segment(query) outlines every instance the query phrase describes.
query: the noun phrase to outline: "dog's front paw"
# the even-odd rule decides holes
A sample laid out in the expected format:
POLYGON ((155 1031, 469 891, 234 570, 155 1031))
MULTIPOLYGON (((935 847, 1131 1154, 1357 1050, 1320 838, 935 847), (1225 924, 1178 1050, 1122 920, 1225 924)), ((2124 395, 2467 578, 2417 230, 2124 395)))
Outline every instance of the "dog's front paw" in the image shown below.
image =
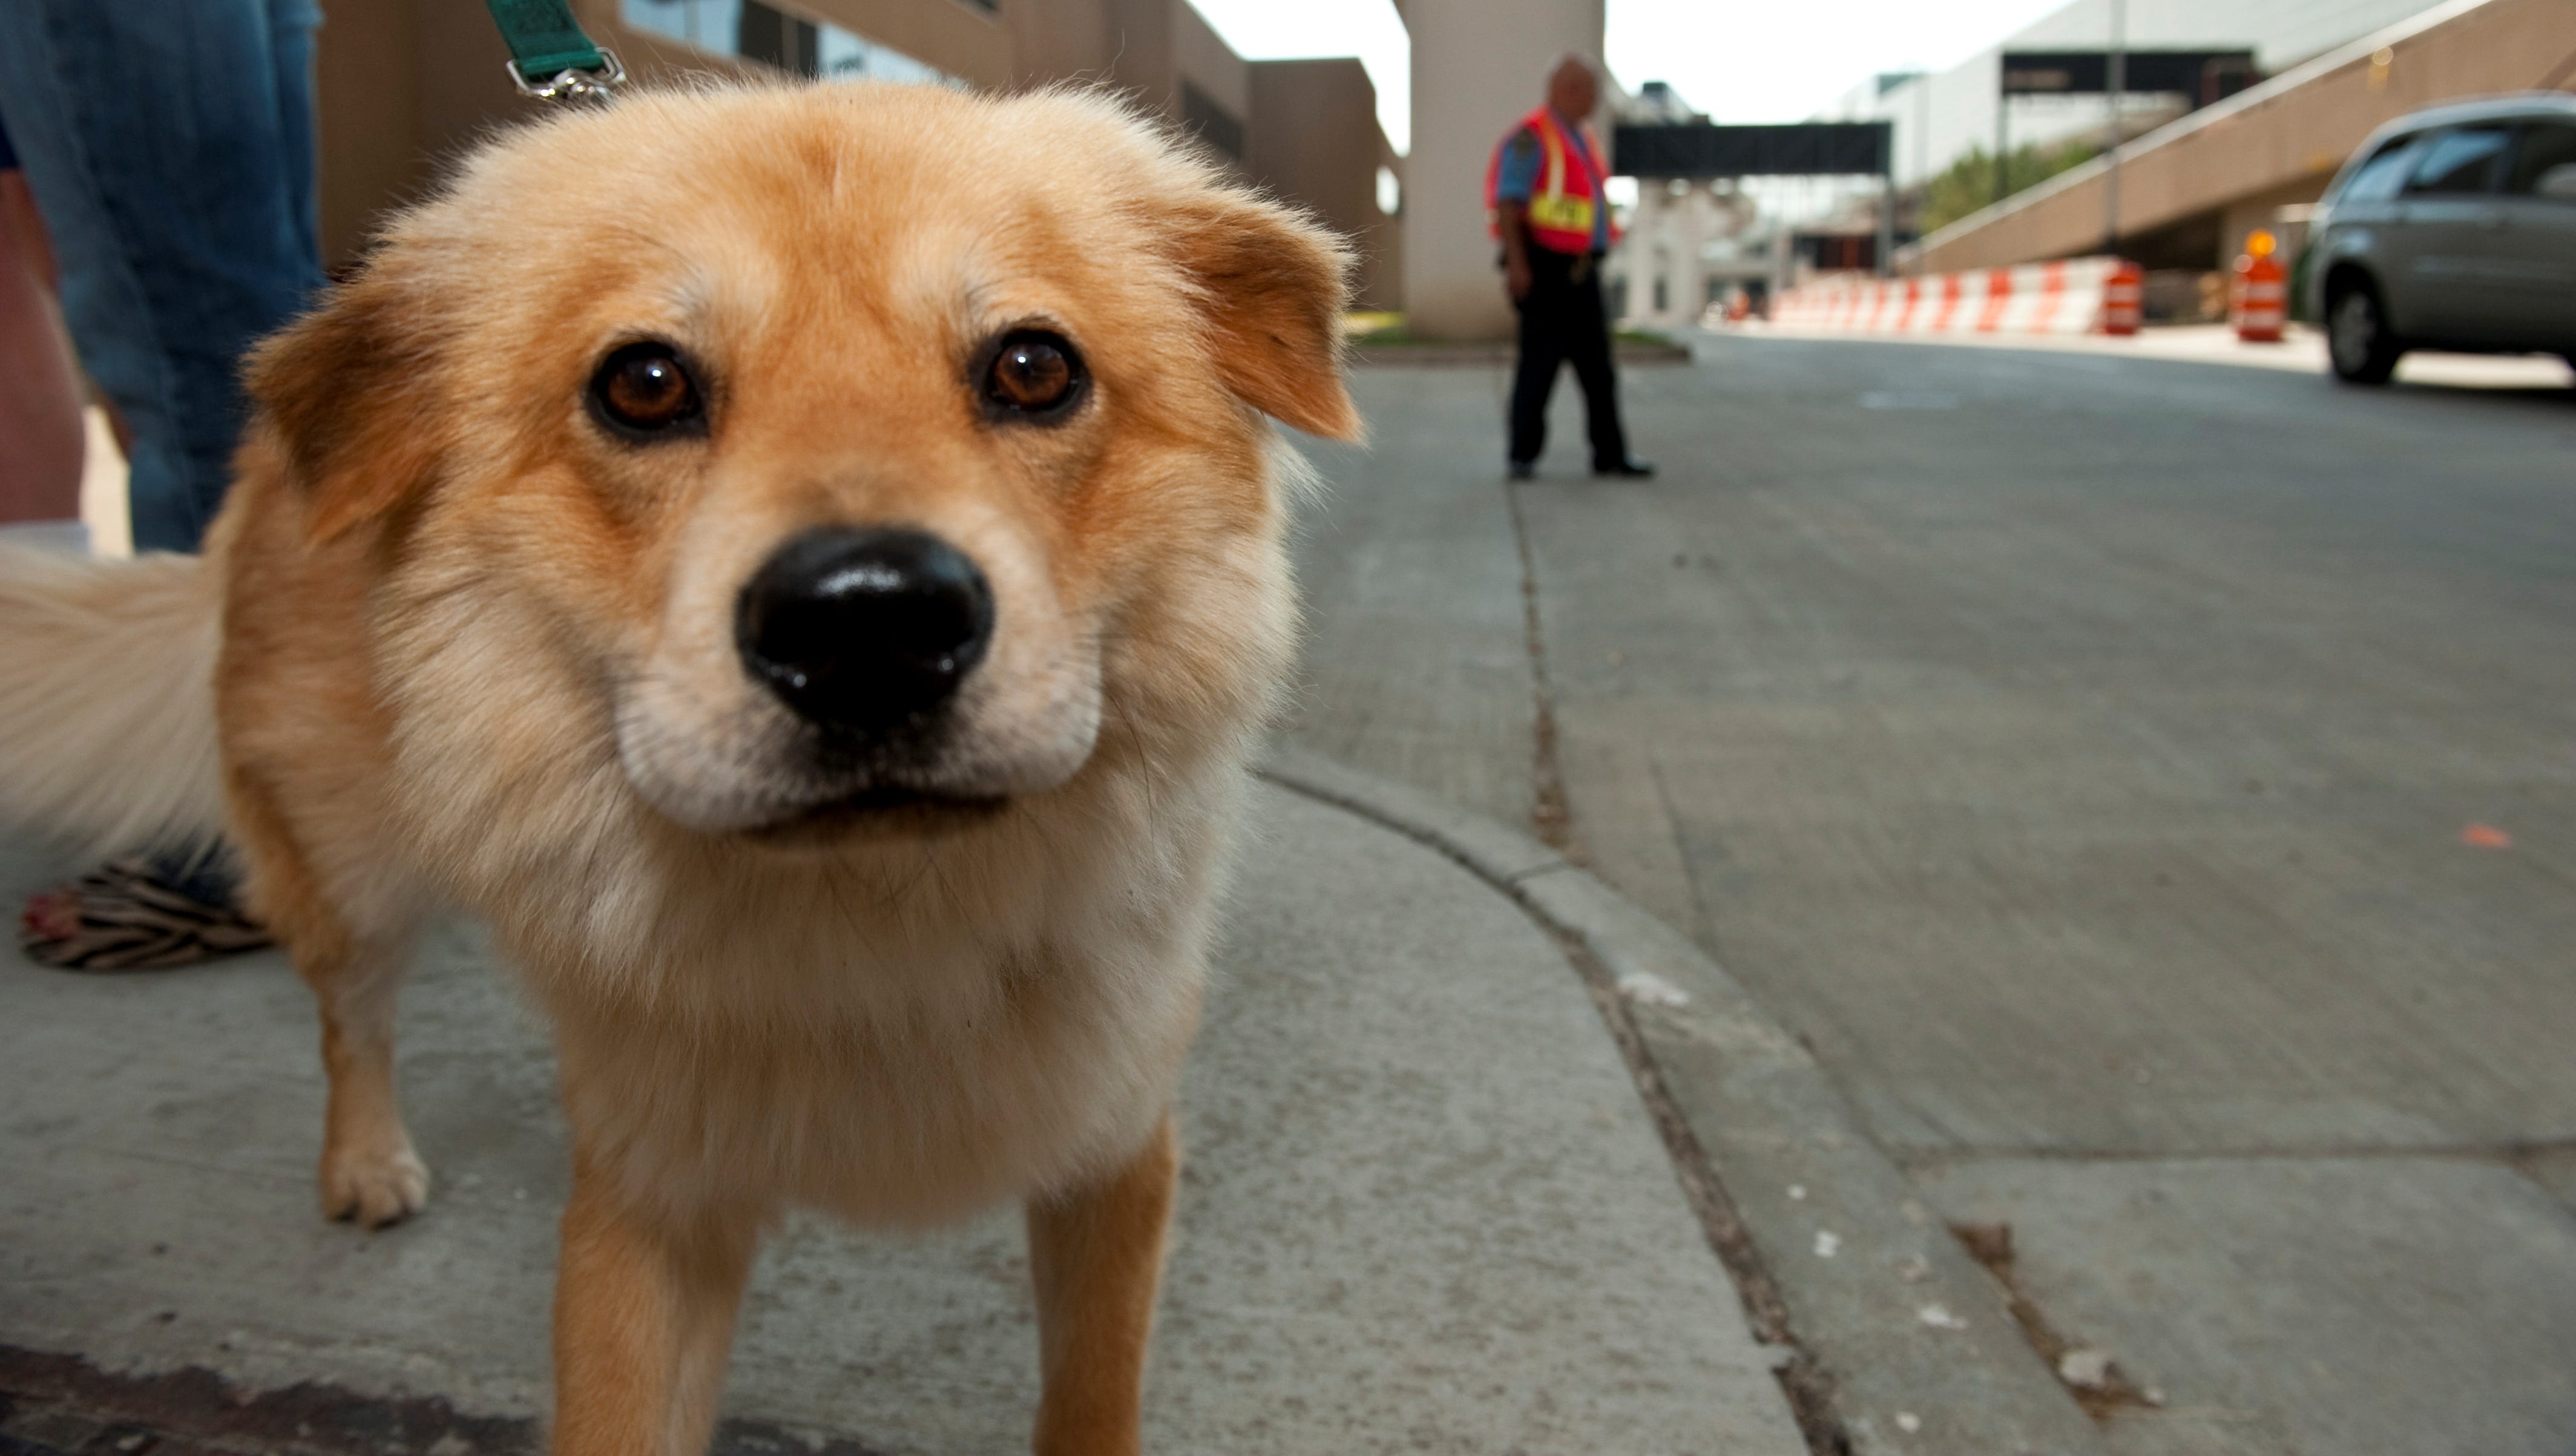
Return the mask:
POLYGON ((401 1221, 424 1207, 431 1177, 426 1167, 407 1144, 387 1150, 326 1150, 321 1169, 321 1194, 324 1213, 331 1219, 351 1221, 366 1229, 379 1229, 401 1221))

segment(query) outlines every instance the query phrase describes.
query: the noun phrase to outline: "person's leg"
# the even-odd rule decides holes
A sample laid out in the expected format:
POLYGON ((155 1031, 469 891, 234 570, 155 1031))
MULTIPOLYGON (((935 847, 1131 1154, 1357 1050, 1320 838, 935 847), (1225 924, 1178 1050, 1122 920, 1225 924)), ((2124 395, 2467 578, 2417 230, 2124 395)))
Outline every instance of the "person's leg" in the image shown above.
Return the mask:
POLYGON ((314 83, 315 33, 323 20, 315 0, 266 0, 272 87, 278 124, 278 151, 282 195, 294 233, 293 267, 305 276, 301 289, 307 297, 324 282, 319 250, 314 83))
POLYGON ((0 6, 0 124, 5 124, 61 267, 58 299, 86 373, 112 401, 126 430, 132 493, 139 498, 168 496, 181 490, 180 456, 173 447, 175 408, 170 370, 131 259, 112 221, 99 181, 100 166, 76 122, 68 92, 82 81, 63 74, 52 38, 58 22, 54 0, 16 0, 0 6))
POLYGON ((1533 282, 1529 294, 1515 304, 1518 315, 1517 361, 1510 403, 1508 461, 1515 466, 1533 463, 1544 450, 1547 406, 1564 357, 1564 330, 1562 320, 1563 266, 1544 250, 1532 249, 1533 282))
POLYGON ((309 4, 269 0, 14 0, 0 8, 0 108, 65 263, 63 303, 85 367, 117 404, 133 433, 132 520, 137 549, 193 550, 220 502, 246 410, 236 371, 247 346, 294 315, 321 279, 313 252, 309 4))
POLYGON ((1595 472, 1624 469, 1629 457, 1618 404, 1616 375, 1596 268, 1568 289, 1566 312, 1567 353, 1586 398, 1588 435, 1595 472))
POLYGON ((42 224, 4 133, 0 130, 0 379, 10 383, 0 390, 0 524, 75 519, 79 514, 79 489, 85 449, 81 388, 54 292, 56 275, 42 224))
MULTIPOLYGON (((310 40, 319 15, 310 0, 13 0, 0 7, 0 107, 65 261, 64 306, 84 364, 132 431, 130 506, 135 549, 194 551, 220 506, 247 411, 238 366, 251 344, 295 316, 322 282, 315 244, 310 40)), ((21 943, 32 957, 56 965, 174 964, 238 949, 261 938, 235 911, 227 857, 200 846, 146 862, 126 861, 28 903, 21 943)))

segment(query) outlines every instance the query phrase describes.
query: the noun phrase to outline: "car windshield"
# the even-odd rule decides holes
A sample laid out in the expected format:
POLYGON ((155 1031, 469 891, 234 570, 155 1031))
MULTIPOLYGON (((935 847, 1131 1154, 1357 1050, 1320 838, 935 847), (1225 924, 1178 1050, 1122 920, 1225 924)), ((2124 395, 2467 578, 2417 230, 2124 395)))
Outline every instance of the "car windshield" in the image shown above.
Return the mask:
POLYGON ((2392 139, 2353 174, 2335 200, 2339 203, 2384 201, 2394 197, 2411 171, 2423 139, 2419 135, 2392 139))
POLYGON ((2481 194, 2494 191, 2502 161, 2513 135, 2507 123, 2491 123, 2458 128, 2438 135, 2424 154, 2406 191, 2413 195, 2481 194))

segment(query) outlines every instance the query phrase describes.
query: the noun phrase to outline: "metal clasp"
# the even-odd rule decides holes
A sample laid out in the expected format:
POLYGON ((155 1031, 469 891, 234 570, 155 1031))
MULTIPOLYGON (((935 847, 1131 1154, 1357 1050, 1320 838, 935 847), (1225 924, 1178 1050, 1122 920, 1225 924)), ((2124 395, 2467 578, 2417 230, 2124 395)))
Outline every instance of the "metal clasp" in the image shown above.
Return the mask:
POLYGON ((614 88, 626 81, 626 73, 616 53, 601 46, 602 66, 589 70, 566 68, 542 83, 531 82, 515 60, 506 63, 505 67, 518 91, 525 96, 542 101, 606 100, 614 88))

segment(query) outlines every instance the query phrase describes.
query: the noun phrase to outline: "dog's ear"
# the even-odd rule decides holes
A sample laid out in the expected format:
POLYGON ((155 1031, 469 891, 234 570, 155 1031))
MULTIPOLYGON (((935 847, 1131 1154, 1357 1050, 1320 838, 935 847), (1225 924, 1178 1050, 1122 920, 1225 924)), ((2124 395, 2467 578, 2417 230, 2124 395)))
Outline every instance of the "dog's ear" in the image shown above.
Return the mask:
POLYGON ((1335 234, 1298 212, 1231 189, 1210 189, 1173 210, 1174 257, 1198 284, 1215 329, 1213 364, 1235 395, 1296 429, 1341 440, 1357 440, 1364 428, 1342 377, 1342 319, 1348 300, 1349 249, 1335 234))
POLYGON ((430 480, 442 455, 444 411, 439 408, 436 323, 408 281, 376 265, 334 290, 319 307, 261 343, 246 368, 249 391, 281 444, 306 506, 308 539, 318 546, 389 510, 430 480))

